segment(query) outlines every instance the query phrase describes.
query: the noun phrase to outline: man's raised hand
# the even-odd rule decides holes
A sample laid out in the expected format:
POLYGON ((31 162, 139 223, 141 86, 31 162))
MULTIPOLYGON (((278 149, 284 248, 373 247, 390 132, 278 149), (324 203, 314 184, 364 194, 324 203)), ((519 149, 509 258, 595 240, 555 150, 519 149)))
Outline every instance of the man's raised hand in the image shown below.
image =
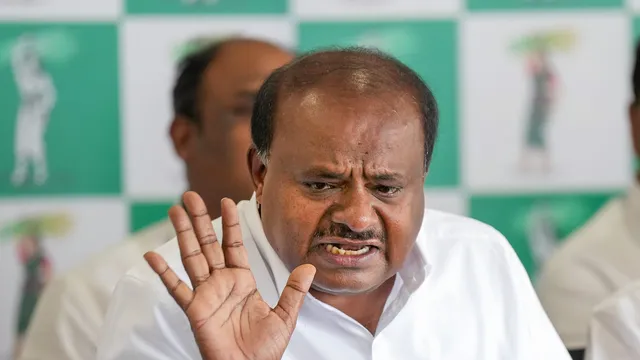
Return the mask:
POLYGON ((313 280, 315 269, 312 265, 301 265, 292 272, 276 307, 272 309, 261 297, 257 290, 255 280, 251 272, 243 242, 236 205, 230 198, 221 200, 223 238, 222 246, 215 235, 204 201, 194 192, 186 192, 182 198, 188 212, 181 206, 175 205, 169 211, 169 216, 176 232, 183 264, 193 287, 183 283, 161 256, 153 252, 146 253, 145 258, 150 266, 160 277, 168 291, 187 316, 202 356, 204 360, 237 359, 280 360, 294 330, 300 308, 313 280))

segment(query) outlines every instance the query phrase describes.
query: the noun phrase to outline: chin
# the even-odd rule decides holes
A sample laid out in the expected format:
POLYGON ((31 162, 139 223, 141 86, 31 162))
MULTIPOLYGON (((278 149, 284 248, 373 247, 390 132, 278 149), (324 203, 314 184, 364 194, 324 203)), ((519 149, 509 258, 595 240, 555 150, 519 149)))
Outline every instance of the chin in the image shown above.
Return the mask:
POLYGON ((354 295, 367 293, 374 290, 384 283, 385 279, 380 276, 375 276, 372 274, 361 273, 357 270, 341 270, 324 271, 318 268, 312 287, 314 290, 325 293, 337 295, 354 295))

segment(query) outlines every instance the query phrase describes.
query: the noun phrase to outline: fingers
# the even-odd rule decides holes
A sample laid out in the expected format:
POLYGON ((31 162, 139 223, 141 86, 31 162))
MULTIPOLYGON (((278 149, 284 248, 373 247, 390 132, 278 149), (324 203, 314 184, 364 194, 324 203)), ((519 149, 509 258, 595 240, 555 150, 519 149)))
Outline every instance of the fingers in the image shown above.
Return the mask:
POLYGON ((293 332, 299 311, 302 306, 304 299, 310 288, 314 278, 316 270, 314 266, 309 264, 305 264, 294 269, 289 278, 285 288, 274 311, 285 323, 290 331, 293 332))
POLYGON ((193 228, 191 221, 184 208, 177 205, 170 208, 169 212, 169 216, 176 232, 178 242, 181 256, 184 267, 194 288, 207 279, 210 275, 209 266, 205 257, 202 252, 193 228))
POLYGON ((197 193, 191 191, 184 194, 183 201, 187 209, 189 215, 192 221, 192 224, 202 252, 208 264, 210 273, 215 269, 225 268, 224 257, 221 246, 214 231, 205 203, 197 193))
POLYGON ((241 230, 239 222, 239 218, 236 205, 231 199, 225 198, 221 202, 223 236, 222 249, 223 249, 226 266, 232 268, 237 268, 250 269, 246 249, 244 248, 241 230))
POLYGON ((179 278, 162 257, 156 253, 152 252, 147 252, 144 256, 145 259, 154 272, 160 277, 167 290, 181 308, 186 311, 193 300, 194 295, 192 290, 182 281, 179 278))

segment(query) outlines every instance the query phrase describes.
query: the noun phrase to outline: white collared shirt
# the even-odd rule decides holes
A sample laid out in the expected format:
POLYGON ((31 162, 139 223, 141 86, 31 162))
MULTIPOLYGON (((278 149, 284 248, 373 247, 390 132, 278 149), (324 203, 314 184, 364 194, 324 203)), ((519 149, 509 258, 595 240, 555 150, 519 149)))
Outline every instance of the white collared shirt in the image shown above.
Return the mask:
POLYGON ((594 309, 590 322, 589 337, 585 360, 635 360, 640 359, 640 282, 634 282, 624 288, 605 300, 594 309))
POLYGON ((82 264, 61 275, 48 285, 39 301, 27 332, 20 360, 82 360, 95 359, 99 333, 103 323, 110 297, 118 281, 132 266, 138 262, 144 253, 159 246, 176 235, 170 220, 165 220, 137 232, 122 242, 94 256, 82 264))
MULTIPOLYGON (((445 360, 568 360, 569 356, 541 307, 525 271, 506 239, 493 228, 474 220, 427 209, 414 249, 400 272, 382 316, 375 336, 348 316, 308 295, 300 312, 296 328, 283 358, 287 360, 373 360, 414 359, 445 360)), ((98 348, 98 360, 150 359, 161 360, 192 360, 201 358, 185 315, 170 296, 156 274, 142 261, 121 279, 113 294, 98 348)), ((284 265, 267 241, 254 198, 238 205, 241 229, 251 268, 262 296, 271 306, 275 305, 289 275, 284 265)), ((177 241, 173 239, 155 251, 165 258, 181 279, 190 284, 181 262, 177 241)), ((213 222, 216 235, 221 236, 220 218, 213 222)))
POLYGON ((541 272, 536 284, 537 292, 543 306, 566 346, 571 349, 580 349, 586 346, 589 320, 594 307, 617 291, 636 280, 640 280, 640 184, 635 183, 624 197, 616 198, 608 203, 581 228, 572 234, 551 257, 541 272))

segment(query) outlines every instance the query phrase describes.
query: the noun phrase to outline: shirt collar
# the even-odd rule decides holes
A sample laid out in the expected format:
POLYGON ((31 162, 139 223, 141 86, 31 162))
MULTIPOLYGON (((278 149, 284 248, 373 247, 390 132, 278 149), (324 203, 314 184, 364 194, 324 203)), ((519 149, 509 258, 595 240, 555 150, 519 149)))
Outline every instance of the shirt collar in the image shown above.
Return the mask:
POLYGON ((628 219, 627 219, 632 236, 636 239, 640 240, 640 184, 638 181, 634 181, 634 182, 627 194, 626 203, 626 212, 628 219))
MULTIPOLYGON (((284 264, 266 238, 258 210, 258 205, 256 199, 256 194, 254 193, 250 200, 245 212, 248 227, 255 242, 268 267, 271 271, 277 288, 278 294, 281 295, 286 285, 290 273, 284 264)), ((412 293, 419 288, 426 278, 430 268, 425 255, 419 243, 421 238, 425 236, 424 226, 418 234, 418 240, 409 254, 402 269, 398 273, 403 282, 403 288, 412 293)))

